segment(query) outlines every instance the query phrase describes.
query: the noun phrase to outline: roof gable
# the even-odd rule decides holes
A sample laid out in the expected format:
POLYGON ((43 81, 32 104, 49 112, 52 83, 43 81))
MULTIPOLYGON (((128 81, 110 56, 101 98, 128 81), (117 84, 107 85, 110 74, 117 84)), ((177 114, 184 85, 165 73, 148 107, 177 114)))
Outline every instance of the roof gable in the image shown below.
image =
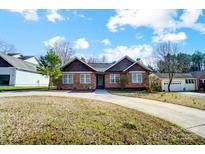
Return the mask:
POLYGON ((0 67, 11 67, 13 66, 1 57, 0 58, 0 67))
POLYGON ((104 71, 111 72, 122 72, 123 71, 135 62, 135 61, 130 58, 131 57, 126 56, 124 57, 109 67, 104 71))
POLYGON ((141 63, 136 61, 136 62, 131 65, 124 70, 124 72, 129 71, 151 71, 151 70, 141 63))
POLYGON ((86 63, 81 60, 77 58, 75 58, 69 62, 62 67, 62 70, 65 71, 95 71, 93 72, 97 71, 92 67, 86 63))

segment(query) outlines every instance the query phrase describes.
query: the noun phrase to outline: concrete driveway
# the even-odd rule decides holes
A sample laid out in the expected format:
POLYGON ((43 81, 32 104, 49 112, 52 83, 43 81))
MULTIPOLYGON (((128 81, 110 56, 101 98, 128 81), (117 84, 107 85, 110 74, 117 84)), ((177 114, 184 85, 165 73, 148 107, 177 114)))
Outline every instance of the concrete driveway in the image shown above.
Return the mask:
POLYGON ((113 95, 104 90, 97 90, 94 92, 77 92, 55 91, 49 91, 51 92, 43 91, 32 91, 6 92, 0 93, 0 97, 17 96, 41 95, 52 96, 66 96, 86 98, 90 99, 94 99, 108 102, 116 104, 141 111, 158 117, 166 120, 176 124, 188 130, 196 133, 201 136, 205 137, 205 111, 188 107, 183 106, 174 104, 160 102, 158 101, 144 99, 113 95))

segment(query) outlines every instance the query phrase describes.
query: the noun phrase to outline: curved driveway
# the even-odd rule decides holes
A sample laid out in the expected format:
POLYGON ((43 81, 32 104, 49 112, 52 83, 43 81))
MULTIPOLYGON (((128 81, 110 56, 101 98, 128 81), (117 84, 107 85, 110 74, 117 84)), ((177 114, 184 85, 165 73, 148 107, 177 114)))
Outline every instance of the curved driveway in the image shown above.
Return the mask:
POLYGON ((87 93, 85 92, 77 92, 55 91, 49 91, 51 92, 43 91, 30 91, 6 92, 0 93, 0 97, 17 96, 41 95, 54 96, 64 96, 79 97, 83 98, 94 99, 109 102, 130 108, 134 109, 153 115, 171 122, 176 124, 188 130, 196 133, 201 136, 205 137, 205 111, 179 105, 167 103, 163 103, 158 101, 143 99, 139 98, 135 98, 123 96, 119 96, 113 95, 109 93, 104 90, 97 90, 94 92, 87 93))

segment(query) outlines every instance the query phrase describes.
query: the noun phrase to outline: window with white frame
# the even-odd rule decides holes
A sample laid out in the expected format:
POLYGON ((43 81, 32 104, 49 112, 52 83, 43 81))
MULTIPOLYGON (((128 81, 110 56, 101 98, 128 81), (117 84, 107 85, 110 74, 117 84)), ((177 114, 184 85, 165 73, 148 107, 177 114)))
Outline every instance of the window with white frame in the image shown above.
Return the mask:
POLYGON ((132 83, 142 83, 142 73, 137 72, 133 72, 132 75, 132 83))
POLYGON ((63 76, 63 84, 72 84, 73 82, 73 74, 71 73, 64 73, 63 76))
POLYGON ((80 74, 80 83, 82 84, 86 84, 91 83, 91 74, 86 74, 88 73, 84 74, 80 74))
POLYGON ((120 81, 120 74, 110 74, 110 83, 119 83, 120 81))

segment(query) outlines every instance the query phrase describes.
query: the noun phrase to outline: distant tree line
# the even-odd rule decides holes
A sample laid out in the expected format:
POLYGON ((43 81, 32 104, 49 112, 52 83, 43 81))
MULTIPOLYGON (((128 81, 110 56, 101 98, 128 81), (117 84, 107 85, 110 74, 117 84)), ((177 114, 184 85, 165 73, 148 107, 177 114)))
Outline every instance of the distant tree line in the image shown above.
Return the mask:
MULTIPOLYGON (((205 70, 205 53, 202 52, 198 50, 197 50, 192 54, 182 53, 182 52, 171 54, 167 54, 165 58, 166 59, 172 58, 175 62, 175 66, 179 67, 181 68, 177 71, 184 73, 192 71, 201 71, 205 70)), ((166 70, 164 70, 164 65, 163 61, 159 60, 157 64, 159 73, 160 72, 166 72, 166 70)))

